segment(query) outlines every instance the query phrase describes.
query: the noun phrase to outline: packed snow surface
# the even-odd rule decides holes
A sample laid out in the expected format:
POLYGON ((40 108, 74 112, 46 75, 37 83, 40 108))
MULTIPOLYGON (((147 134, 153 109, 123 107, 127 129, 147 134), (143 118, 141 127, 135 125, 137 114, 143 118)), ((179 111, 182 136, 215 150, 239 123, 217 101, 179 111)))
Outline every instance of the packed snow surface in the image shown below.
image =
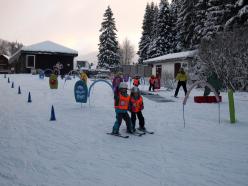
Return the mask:
MULTIPOLYGON (((198 104, 193 102, 193 95, 203 95, 203 89, 195 89, 190 96, 185 109, 186 128, 183 127, 182 107, 183 91, 180 90, 178 99, 171 97, 175 92, 162 90, 158 94, 173 101, 160 103, 144 98, 145 108, 143 112, 148 130, 155 131, 154 135, 147 134, 141 137, 131 136, 127 140, 105 134, 111 131, 115 118, 113 106, 113 93, 109 86, 103 83, 96 83, 89 103, 81 105, 75 102, 73 89, 77 79, 73 79, 64 83, 60 78, 58 90, 49 90, 48 79, 40 80, 36 75, 8 75, 9 79, 14 82, 15 88, 11 88, 11 84, 7 84, 7 79, 0 75, 0 170, 0 186, 7 186, 127 186, 246 186, 248 182, 248 93, 235 93, 235 105, 237 120, 236 124, 229 124, 228 102, 226 93, 221 93, 224 101, 220 104, 221 116, 221 124, 218 123, 218 104, 198 104), (55 108, 56 121, 50 121, 51 105, 55 108), (29 90, 32 98, 32 103, 27 102, 29 90), (21 96, 17 94, 19 84, 22 92, 21 96)), ((120 133, 125 134, 125 123, 121 125, 120 133)), ((145 86, 140 87, 144 90, 148 88, 145 86)))

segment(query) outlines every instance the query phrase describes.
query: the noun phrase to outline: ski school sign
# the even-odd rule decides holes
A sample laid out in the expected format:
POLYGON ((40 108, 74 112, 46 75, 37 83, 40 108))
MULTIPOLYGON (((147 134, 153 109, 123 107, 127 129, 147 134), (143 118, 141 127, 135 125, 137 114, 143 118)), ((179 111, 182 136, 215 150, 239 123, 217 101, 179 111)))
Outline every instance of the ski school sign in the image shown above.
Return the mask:
POLYGON ((76 102, 83 103, 87 103, 87 99, 89 98, 89 105, 90 103, 90 97, 92 90, 93 86, 97 83, 101 82, 102 83, 108 84, 111 88, 113 92, 113 88, 111 84, 111 83, 105 80, 97 80, 92 83, 89 88, 88 90, 87 84, 82 80, 78 80, 80 81, 77 81, 74 87, 74 94, 76 102))
POLYGON ((88 90, 88 88, 85 82, 81 80, 80 80, 78 81, 77 81, 74 87, 74 93, 76 102, 85 103, 87 102, 88 90))

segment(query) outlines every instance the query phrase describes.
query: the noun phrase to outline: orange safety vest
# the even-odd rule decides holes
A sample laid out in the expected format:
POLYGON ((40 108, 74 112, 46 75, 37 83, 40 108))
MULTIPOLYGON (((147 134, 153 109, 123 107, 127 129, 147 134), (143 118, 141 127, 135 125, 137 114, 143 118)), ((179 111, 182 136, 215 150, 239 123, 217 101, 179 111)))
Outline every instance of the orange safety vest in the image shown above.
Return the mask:
POLYGON ((138 79, 134 79, 133 81, 133 85, 136 86, 140 85, 139 84, 139 80, 138 79))
POLYGON ((140 95, 139 99, 136 100, 132 97, 130 101, 131 101, 132 105, 132 109, 131 107, 132 112, 135 112, 136 113, 142 110, 143 100, 141 96, 140 95))
POLYGON ((126 96, 124 96, 119 93, 119 103, 117 106, 115 103, 115 108, 122 110, 128 110, 129 103, 130 99, 130 96, 124 97, 126 96))

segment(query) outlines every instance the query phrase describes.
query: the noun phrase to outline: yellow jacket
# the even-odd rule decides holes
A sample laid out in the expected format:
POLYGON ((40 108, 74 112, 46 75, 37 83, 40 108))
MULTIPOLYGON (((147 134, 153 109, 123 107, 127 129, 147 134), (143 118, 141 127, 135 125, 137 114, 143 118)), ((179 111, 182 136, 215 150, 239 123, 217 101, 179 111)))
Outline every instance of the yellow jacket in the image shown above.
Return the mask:
POLYGON ((80 76, 81 80, 85 81, 86 85, 87 83, 87 78, 88 80, 87 74, 83 72, 83 73, 80 74, 80 76))
POLYGON ((181 81, 187 81, 188 78, 187 77, 186 73, 182 74, 184 73, 178 73, 176 77, 176 80, 181 81))

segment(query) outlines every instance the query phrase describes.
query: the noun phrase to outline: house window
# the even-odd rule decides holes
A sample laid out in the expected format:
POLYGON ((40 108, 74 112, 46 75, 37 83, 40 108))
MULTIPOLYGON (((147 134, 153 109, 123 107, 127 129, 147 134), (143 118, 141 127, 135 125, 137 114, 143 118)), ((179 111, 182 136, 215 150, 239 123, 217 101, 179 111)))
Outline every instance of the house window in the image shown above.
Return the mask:
POLYGON ((35 55, 27 55, 26 58, 26 68, 35 68, 35 55))

